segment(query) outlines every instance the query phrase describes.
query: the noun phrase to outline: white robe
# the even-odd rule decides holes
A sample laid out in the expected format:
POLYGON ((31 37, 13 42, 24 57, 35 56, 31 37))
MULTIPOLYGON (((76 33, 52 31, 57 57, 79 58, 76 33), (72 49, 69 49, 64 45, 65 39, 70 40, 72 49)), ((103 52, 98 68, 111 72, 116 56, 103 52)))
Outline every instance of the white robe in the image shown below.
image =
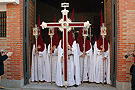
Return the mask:
MULTIPOLYGON (((89 62, 90 60, 89 64, 90 62, 89 67, 88 75, 89 77, 89 82, 94 82, 95 73, 94 75, 95 71, 95 66, 93 56, 94 58, 93 54, 94 55, 93 51, 91 48, 90 54, 91 56, 89 62)), ((90 47, 92 48, 92 46, 90 47)))
MULTIPOLYGON (((57 71, 56 67, 57 68, 56 64, 57 66, 57 62, 58 56, 57 49, 56 47, 53 54, 52 52, 52 81, 55 82, 56 80, 56 69, 57 71)), ((48 51, 50 62, 50 66, 51 64, 51 57, 49 53, 50 53, 50 43, 48 46, 48 51)))
MULTIPOLYGON (((93 79, 92 78, 92 77, 91 73, 93 72, 93 68, 92 70, 91 68, 93 62, 92 61, 92 46, 87 52, 86 50, 87 56, 86 54, 84 58, 80 56, 84 53, 80 51, 79 45, 78 43, 78 48, 79 54, 80 58, 79 56, 80 66, 80 78, 82 81, 82 71, 83 73, 83 81, 88 81, 88 77, 89 75, 89 80, 93 79), (83 59, 84 61, 84 73, 83 70, 83 59), (87 75, 87 73, 88 73, 88 74, 87 75)), ((91 44, 90 45, 91 47, 91 44)))
MULTIPOLYGON (((75 84, 79 85, 80 83, 80 73, 79 69, 80 71, 79 64, 79 59, 77 49, 76 41, 74 41, 72 47, 72 51, 70 52, 74 55, 70 56, 70 59, 68 59, 68 76, 67 74, 68 78, 67 76, 68 80, 68 86, 73 86, 75 84), (74 76, 75 74, 75 78, 74 80, 74 76)), ((59 86, 63 86, 64 84, 64 76, 62 74, 62 67, 64 67, 62 62, 61 63, 61 58, 63 55, 62 56, 63 52, 63 49, 61 47, 61 41, 60 39, 59 45, 57 51, 58 49, 58 54, 57 69, 56 80, 56 84, 59 86)), ((63 69, 63 74, 64 72, 64 68, 63 69)))
MULTIPOLYGON (((97 48, 97 42, 95 42, 94 47, 94 61, 95 65, 94 63, 95 67, 95 78, 94 78, 96 83, 100 83, 101 82, 102 84, 103 80, 103 58, 102 60, 103 56, 103 52, 99 52, 101 51, 97 48)), ((104 61, 104 79, 105 77, 108 85, 109 83, 110 85, 110 56, 109 43, 108 44, 108 49, 105 53, 104 51, 104 57, 108 58, 105 60, 104 61), (106 71, 106 76, 105 74, 106 71)), ((105 79, 104 80, 105 83, 105 79)))
MULTIPOLYGON (((43 52, 39 51, 38 60, 38 72, 39 80, 41 81, 46 80, 44 81, 50 82, 50 66, 48 56, 46 49, 46 45, 45 43, 45 48, 43 52)), ((33 45, 32 55, 32 59, 31 74, 31 81, 38 81, 37 72, 37 59, 35 51, 35 45, 33 45)))

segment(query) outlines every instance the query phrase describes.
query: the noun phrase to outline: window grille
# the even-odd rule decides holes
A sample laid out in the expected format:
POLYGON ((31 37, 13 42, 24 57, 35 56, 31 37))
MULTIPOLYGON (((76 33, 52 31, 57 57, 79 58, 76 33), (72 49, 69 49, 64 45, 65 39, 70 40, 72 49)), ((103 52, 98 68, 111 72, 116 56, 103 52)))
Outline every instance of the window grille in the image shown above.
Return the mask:
POLYGON ((0 37, 6 37, 6 12, 0 12, 0 37))

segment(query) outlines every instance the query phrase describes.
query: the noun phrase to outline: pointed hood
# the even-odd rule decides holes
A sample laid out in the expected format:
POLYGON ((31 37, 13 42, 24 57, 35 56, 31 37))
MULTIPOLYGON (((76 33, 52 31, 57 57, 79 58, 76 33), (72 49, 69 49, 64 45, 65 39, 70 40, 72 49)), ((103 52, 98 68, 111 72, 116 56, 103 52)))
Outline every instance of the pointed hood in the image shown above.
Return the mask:
MULTIPOLYGON (((81 27, 80 30, 78 38, 78 42, 80 49, 81 52, 83 52, 83 49, 84 39, 82 35, 83 32, 81 27)), ((90 42, 87 38, 85 41, 85 51, 87 51, 91 48, 90 43, 90 42)), ((81 22, 83 22, 83 16, 81 14, 81 22)))
MULTIPOLYGON (((57 28, 54 28, 54 33, 52 41, 52 46, 56 45, 55 46, 57 47, 59 43, 60 38, 59 37, 57 33, 57 28)), ((49 43, 51 47, 51 39, 49 37, 49 43)), ((54 22, 56 22, 56 14, 54 17, 54 22)))
MULTIPOLYGON (((101 29, 103 21, 102 10, 101 11, 101 15, 100 28, 100 35, 98 40, 97 41, 97 47, 100 51, 101 50, 103 49, 99 46, 103 45, 103 39, 101 35, 101 29)), ((108 49, 108 42, 106 38, 104 38, 104 48, 106 52, 108 49)))
MULTIPOLYGON (((83 34, 82 28, 81 26, 78 38, 78 42, 80 49, 81 53, 83 50, 83 39, 82 32, 83 34)), ((81 22, 83 22, 83 16, 81 14, 81 22)))
POLYGON ((100 26, 100 33, 99 38, 101 35, 101 29, 103 21, 102 10, 101 11, 101 15, 100 26))
MULTIPOLYGON (((40 35, 38 36, 37 43, 38 47, 40 44, 41 48, 39 49, 38 50, 42 52, 43 51, 44 51, 45 46, 44 45, 44 41, 43 43, 41 32, 40 19, 40 13, 39 15, 38 26, 40 30, 40 35)), ((36 44, 35 43, 35 45, 36 45, 36 44)))
POLYGON ((101 11, 101 16, 100 27, 101 29, 103 21, 102 10, 101 11))
MULTIPOLYGON (((73 40, 72 33, 72 28, 71 30, 68 34, 68 42, 71 47, 72 45, 75 40, 74 38, 73 40)), ((71 17, 71 21, 73 21, 74 11, 74 9, 73 9, 71 17)))
MULTIPOLYGON (((103 49, 99 46, 103 45, 103 39, 101 35, 101 29, 103 21, 102 13, 102 9, 101 11, 101 15, 100 28, 100 35, 98 40, 97 41, 97 47, 100 51, 101 50, 103 49)), ((104 48, 106 52, 108 49, 108 42, 106 38, 104 38, 104 48)))

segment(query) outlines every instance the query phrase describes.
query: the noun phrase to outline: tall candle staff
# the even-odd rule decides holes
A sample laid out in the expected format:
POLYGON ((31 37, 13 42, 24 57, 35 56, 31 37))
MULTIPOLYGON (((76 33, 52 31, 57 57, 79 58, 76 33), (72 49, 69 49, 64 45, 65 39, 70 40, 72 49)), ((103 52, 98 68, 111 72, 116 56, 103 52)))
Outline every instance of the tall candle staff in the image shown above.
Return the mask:
MULTIPOLYGON (((106 30, 106 26, 105 28, 104 23, 102 23, 101 32, 101 33, 103 40, 103 51, 104 49, 104 40, 106 34, 107 36, 106 30)), ((103 83, 102 83, 104 86, 104 60, 103 63, 103 83)), ((104 57, 104 50, 103 52, 103 59, 104 57)))
MULTIPOLYGON (((35 23, 35 28, 33 28, 33 35, 35 36, 36 42, 36 51, 37 49, 37 42, 38 36, 41 34, 39 32, 40 30, 35 23)), ((39 84, 39 80, 38 69, 38 54, 36 54, 37 64, 37 72, 38 82, 39 84)))
POLYGON ((50 55, 51 59, 51 85, 52 83, 52 40, 54 33, 54 28, 49 28, 49 33, 51 40, 51 51, 50 55))
MULTIPOLYGON (((88 28, 83 28, 82 36, 84 37, 84 43, 83 47, 84 45, 84 50, 82 51, 85 51, 85 42, 86 38, 88 35, 88 28)), ((83 84, 83 80, 84 68, 84 57, 83 59, 83 67, 82 71, 83 69, 82 74, 82 82, 83 84)))

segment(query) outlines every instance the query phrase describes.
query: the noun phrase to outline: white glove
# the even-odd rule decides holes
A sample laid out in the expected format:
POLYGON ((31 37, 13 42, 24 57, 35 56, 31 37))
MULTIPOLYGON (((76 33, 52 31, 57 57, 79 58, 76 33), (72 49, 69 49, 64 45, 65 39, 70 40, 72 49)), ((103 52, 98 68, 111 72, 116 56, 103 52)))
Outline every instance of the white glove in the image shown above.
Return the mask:
POLYGON ((9 57, 14 53, 12 52, 8 52, 7 55, 9 57))

